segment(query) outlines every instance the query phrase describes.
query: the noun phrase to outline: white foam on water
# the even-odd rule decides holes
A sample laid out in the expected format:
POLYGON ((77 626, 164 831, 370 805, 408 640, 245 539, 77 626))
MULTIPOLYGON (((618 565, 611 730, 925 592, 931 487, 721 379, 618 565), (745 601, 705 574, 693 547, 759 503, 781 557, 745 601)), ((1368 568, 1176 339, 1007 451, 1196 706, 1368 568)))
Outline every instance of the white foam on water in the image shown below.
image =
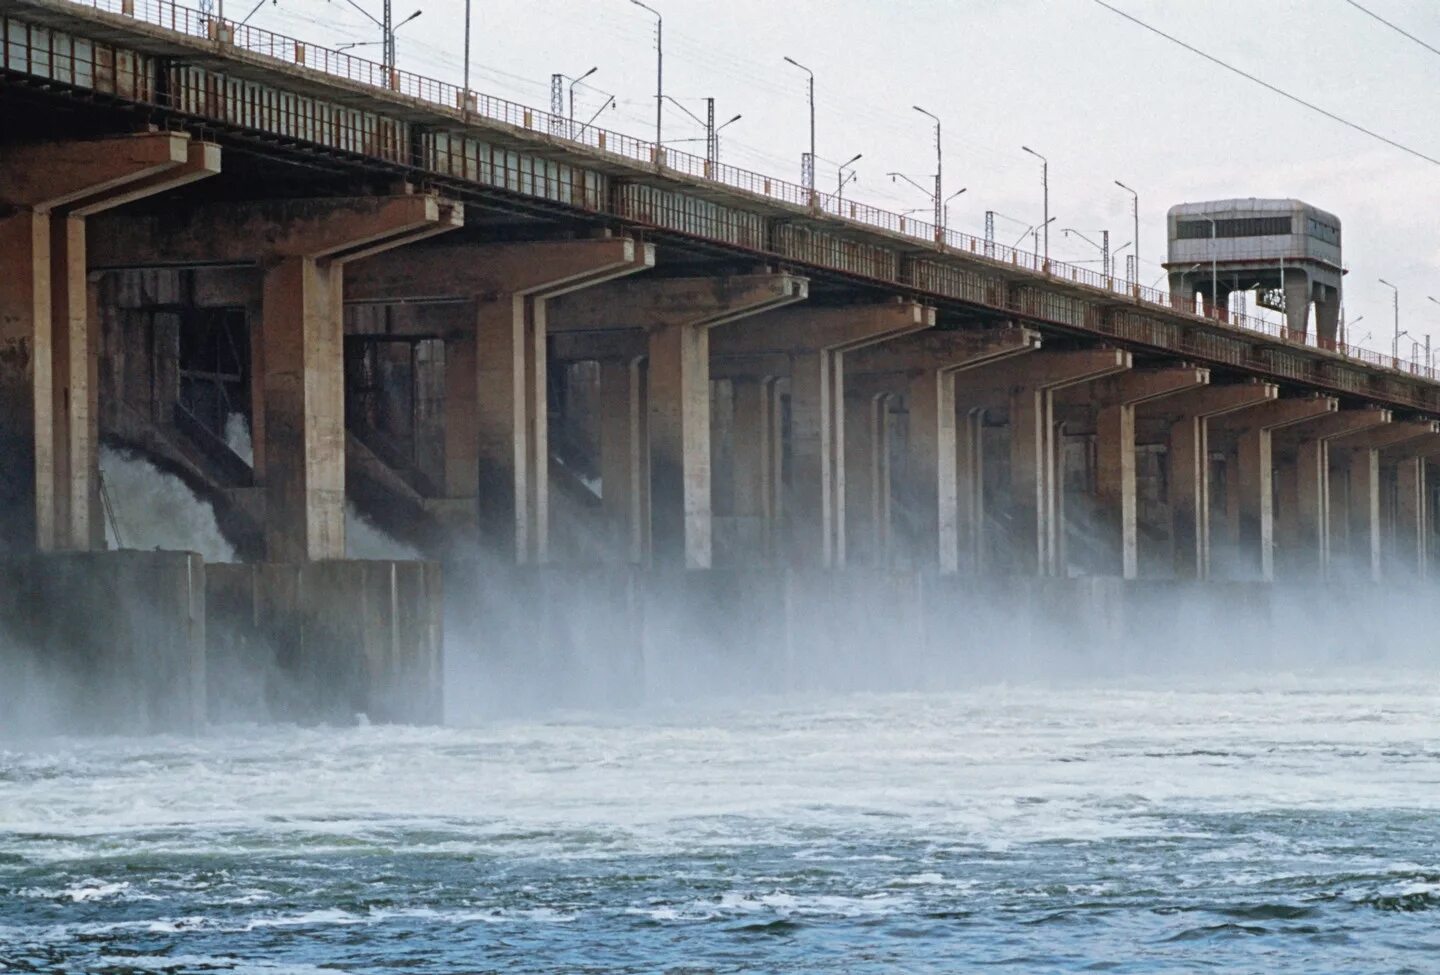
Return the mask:
MULTIPOLYGON (((661 854, 758 843, 795 844, 796 829, 815 838, 797 845, 796 858, 843 862, 855 853, 833 837, 887 832, 1000 853, 1019 844, 1175 835, 1154 813, 1392 808, 1440 811, 1440 750, 1434 749, 1440 706, 1433 678, 1390 683, 1355 674, 1309 680, 1310 690, 1003 687, 948 695, 898 694, 733 706, 498 724, 473 728, 221 728, 202 739, 56 740, 26 752, 0 752, 0 849, 32 862, 61 861, 97 851, 178 855, 221 849, 235 831, 253 835, 256 852, 386 848, 403 841, 407 850, 582 859, 630 850, 661 854), (1385 720, 1339 720, 1366 711, 1385 720)), ((1252 831, 1248 844, 1284 843, 1252 831)))

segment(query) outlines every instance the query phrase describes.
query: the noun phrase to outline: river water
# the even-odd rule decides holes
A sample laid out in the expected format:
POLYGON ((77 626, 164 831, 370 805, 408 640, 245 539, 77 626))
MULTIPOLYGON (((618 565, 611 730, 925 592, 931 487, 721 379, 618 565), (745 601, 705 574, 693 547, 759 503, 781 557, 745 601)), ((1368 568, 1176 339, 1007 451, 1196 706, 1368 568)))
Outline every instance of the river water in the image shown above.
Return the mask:
POLYGON ((774 698, 438 729, 221 727, 201 737, 0 742, 0 971, 189 972, 819 972, 1016 971, 1431 972, 1440 970, 1440 677, 1411 670, 1069 686, 997 685, 965 693, 774 698))

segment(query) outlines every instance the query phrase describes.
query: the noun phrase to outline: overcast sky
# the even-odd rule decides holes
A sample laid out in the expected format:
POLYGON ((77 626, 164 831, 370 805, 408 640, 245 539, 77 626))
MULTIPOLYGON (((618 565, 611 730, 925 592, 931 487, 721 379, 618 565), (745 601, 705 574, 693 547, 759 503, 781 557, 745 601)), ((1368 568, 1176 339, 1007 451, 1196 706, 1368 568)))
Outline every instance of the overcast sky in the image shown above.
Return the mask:
MULTIPOLYGON (((782 61, 787 54, 816 72, 818 185, 833 187, 836 163, 863 152, 849 195, 891 209, 929 208, 924 194, 883 174, 900 169, 924 184, 935 170, 931 123, 910 107, 919 104, 943 118, 946 193, 969 187, 951 208, 950 226, 979 235, 987 208, 1018 219, 997 221, 997 238, 1012 244, 1041 214, 1040 166, 1019 148, 1026 143, 1050 159, 1053 258, 1095 261, 1097 252, 1056 228, 1109 229, 1116 247, 1131 239, 1130 199, 1111 182, 1117 178, 1140 190, 1142 282, 1157 283, 1165 244, 1164 212, 1173 203, 1230 197, 1297 197, 1338 214, 1344 227, 1345 303, 1353 339, 1375 332, 1366 344, 1388 350, 1392 333, 1391 292, 1376 281, 1383 276, 1400 286, 1401 328, 1440 336, 1440 278, 1440 168, 1357 133, 1243 80, 1087 0, 721 0, 646 0, 665 17, 665 90, 703 117, 705 96, 716 97, 718 119, 744 114, 722 137, 722 161, 797 181, 809 134, 804 73, 782 61)), ((1339 0, 1108 0, 1112 5, 1350 120, 1440 159, 1440 57, 1339 0)), ((577 115, 587 117, 613 92, 619 105, 603 115, 603 125, 649 139, 654 130, 654 18, 628 0, 473 0, 472 88, 541 107, 548 107, 550 74, 580 75, 594 65, 593 88, 577 88, 577 115)), ((395 0, 396 21, 420 7, 424 14, 398 32, 398 61, 406 69, 457 82, 461 78, 464 4, 459 0, 395 0)), ((343 0, 278 0, 259 9, 250 23, 322 44, 379 38, 377 29, 343 0)), ((1440 49, 1440 4, 1432 0, 1362 0, 1367 7, 1440 49)), ((666 106, 665 139, 702 137, 704 131, 677 109, 666 106)), ((378 15, 381 0, 354 0, 378 15)), ((378 59, 379 44, 354 50, 378 59)))

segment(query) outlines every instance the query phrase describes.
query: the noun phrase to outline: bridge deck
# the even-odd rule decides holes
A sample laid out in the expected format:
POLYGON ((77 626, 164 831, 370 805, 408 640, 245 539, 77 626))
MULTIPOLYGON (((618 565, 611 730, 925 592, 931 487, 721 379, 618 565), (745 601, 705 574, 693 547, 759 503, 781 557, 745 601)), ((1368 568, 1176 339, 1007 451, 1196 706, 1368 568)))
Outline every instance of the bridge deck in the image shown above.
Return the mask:
POLYGON ((1428 367, 1349 346, 1322 348, 1257 317, 1220 321, 1171 306, 1170 295, 953 231, 937 234, 934 226, 829 194, 665 148, 587 125, 574 130, 564 118, 406 72, 247 26, 224 24, 229 43, 212 40, 218 23, 196 11, 161 0, 0 0, 0 80, 41 87, 68 99, 101 96, 147 108, 167 122, 231 138, 264 141, 267 153, 322 153, 346 163, 400 172, 485 204, 627 226, 654 236, 768 259, 819 278, 890 290, 963 313, 997 314, 1163 356, 1181 358, 1287 383, 1410 410, 1440 414, 1440 386, 1428 367))

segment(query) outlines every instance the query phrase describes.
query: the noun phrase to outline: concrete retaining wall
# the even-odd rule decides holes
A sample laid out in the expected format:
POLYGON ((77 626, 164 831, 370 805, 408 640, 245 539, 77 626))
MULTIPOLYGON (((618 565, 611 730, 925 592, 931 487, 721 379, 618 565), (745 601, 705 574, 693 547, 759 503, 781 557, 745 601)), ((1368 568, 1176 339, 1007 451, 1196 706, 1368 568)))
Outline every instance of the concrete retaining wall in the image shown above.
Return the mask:
POLYGON ((192 553, 122 551, 23 556, 0 563, 0 729, 20 732, 127 733, 183 732, 197 729, 205 720, 206 646, 206 590, 204 560, 192 553))
POLYGON ((210 609, 210 711, 212 720, 356 721, 436 723, 442 720, 442 581, 438 563, 339 560, 299 564, 212 565, 206 578, 210 609))

